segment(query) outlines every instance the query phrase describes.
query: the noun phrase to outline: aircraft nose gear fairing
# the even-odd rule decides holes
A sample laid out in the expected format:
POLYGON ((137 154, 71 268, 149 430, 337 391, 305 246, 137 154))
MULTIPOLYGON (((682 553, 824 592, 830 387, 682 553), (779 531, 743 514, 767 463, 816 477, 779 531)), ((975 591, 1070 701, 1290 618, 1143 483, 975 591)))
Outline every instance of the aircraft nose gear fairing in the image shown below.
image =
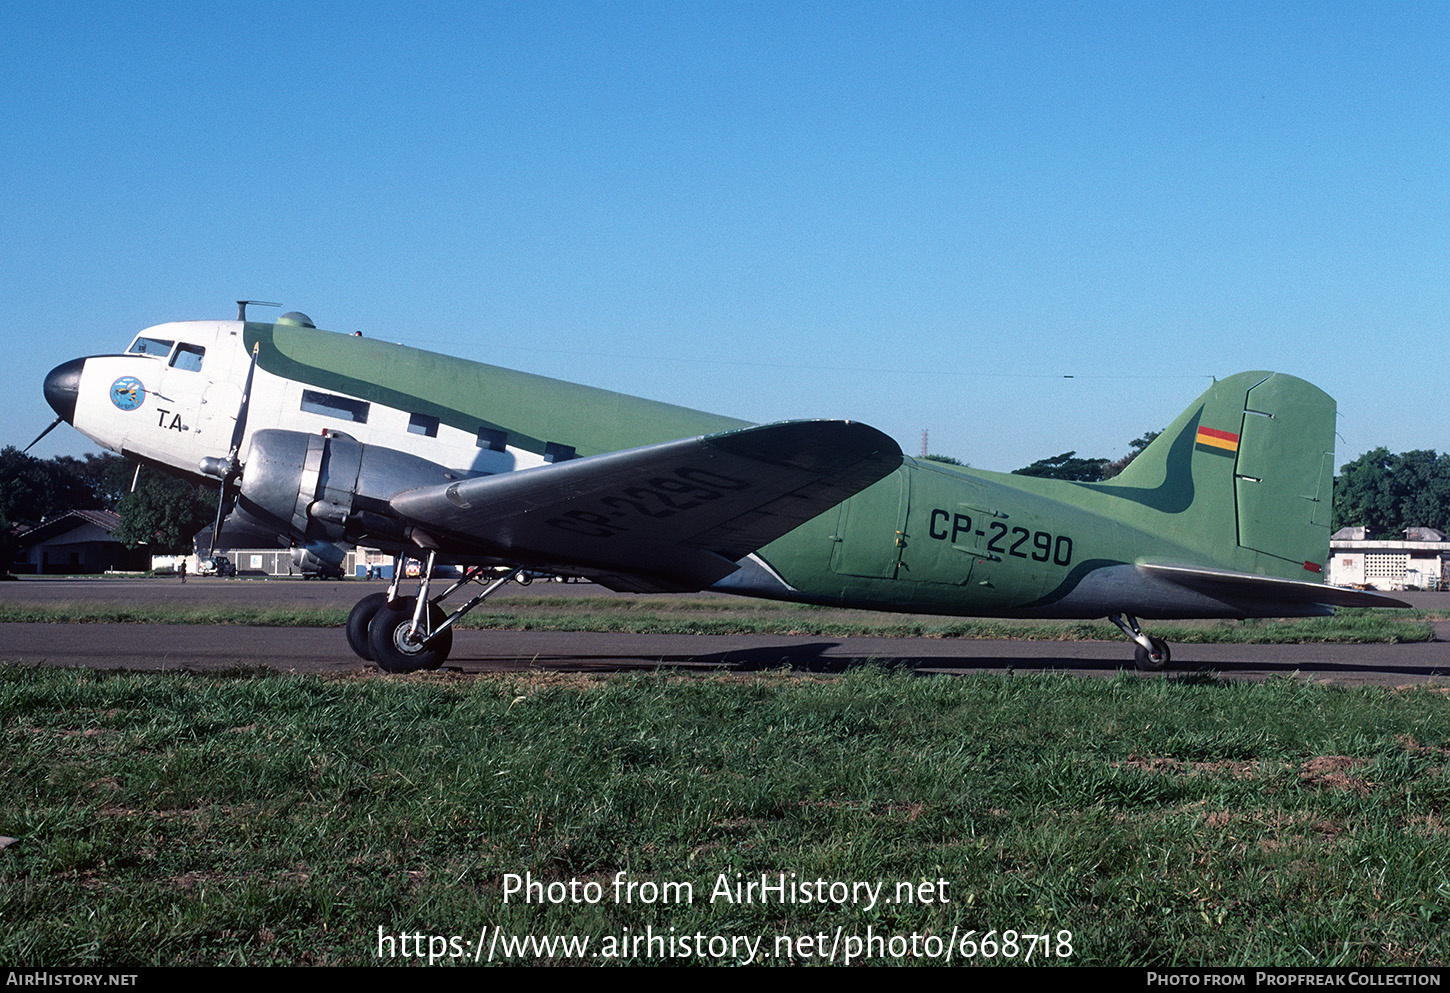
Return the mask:
POLYGON ((1142 631, 1136 618, 1132 615, 1113 614, 1108 618, 1125 633, 1136 645, 1135 660, 1138 669, 1148 671, 1157 671, 1166 667, 1171 660, 1171 652, 1167 642, 1160 638, 1147 636, 1142 631))
POLYGON ((463 576, 435 598, 429 600, 429 588, 437 553, 430 551, 422 562, 417 596, 399 596, 398 592, 407 556, 396 557, 394 565, 394 578, 387 593, 373 593, 359 600, 350 613, 346 626, 347 643, 361 659, 377 662, 384 671, 396 673, 439 668, 451 652, 454 624, 521 572, 518 568, 469 567, 463 576), (442 601, 466 585, 474 582, 485 584, 482 591, 450 614, 441 605, 442 601))

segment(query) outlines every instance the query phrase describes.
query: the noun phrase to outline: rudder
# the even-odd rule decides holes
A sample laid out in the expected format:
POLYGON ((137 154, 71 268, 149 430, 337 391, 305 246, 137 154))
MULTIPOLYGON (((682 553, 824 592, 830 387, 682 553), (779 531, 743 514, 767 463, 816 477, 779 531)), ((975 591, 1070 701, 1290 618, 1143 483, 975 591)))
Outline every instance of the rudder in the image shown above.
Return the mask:
POLYGON ((1331 514, 1336 404, 1330 396, 1305 381, 1283 375, 1273 375, 1247 392, 1235 477, 1235 485, 1240 546, 1273 557, 1310 572, 1321 573, 1327 557, 1331 514))

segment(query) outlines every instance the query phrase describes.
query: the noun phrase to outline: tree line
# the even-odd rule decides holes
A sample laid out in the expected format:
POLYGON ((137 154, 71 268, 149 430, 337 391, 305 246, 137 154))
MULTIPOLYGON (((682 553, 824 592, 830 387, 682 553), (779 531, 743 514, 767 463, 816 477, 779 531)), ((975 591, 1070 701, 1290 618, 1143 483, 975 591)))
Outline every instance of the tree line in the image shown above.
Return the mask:
POLYGON ((1038 477, 1062 479, 1081 482, 1100 482, 1117 476, 1155 439, 1160 435, 1161 430, 1146 433, 1129 443, 1129 452, 1117 459, 1095 458, 1079 458, 1075 450, 1039 460, 1030 465, 1011 471, 1015 474, 1038 477))
POLYGON ((0 541, 3 545, 3 566, 12 562, 20 532, 73 510, 111 510, 121 515, 121 525, 112 535, 130 549, 147 544, 159 554, 183 554, 191 551, 194 535, 215 520, 216 498, 213 489, 179 480, 151 468, 137 469, 137 464, 117 455, 89 453, 82 458, 59 456, 44 461, 28 455, 11 445, 0 449, 0 541))

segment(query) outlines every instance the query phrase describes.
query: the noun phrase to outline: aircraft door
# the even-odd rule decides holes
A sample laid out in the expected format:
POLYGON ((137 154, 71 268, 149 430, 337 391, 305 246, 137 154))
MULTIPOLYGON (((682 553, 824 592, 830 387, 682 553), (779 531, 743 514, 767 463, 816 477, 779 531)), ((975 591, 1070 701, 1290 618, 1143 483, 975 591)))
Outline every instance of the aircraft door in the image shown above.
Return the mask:
POLYGON ((920 583, 962 586, 970 580, 983 552, 980 522, 991 516, 972 505, 948 500, 919 499, 914 502, 910 516, 899 576, 920 583))
POLYGON ((196 440, 209 454, 226 455, 242 399, 242 383, 234 375, 237 365, 237 340, 234 331, 231 336, 220 334, 206 347, 202 355, 184 360, 179 368, 174 362, 167 375, 175 377, 194 376, 199 377, 201 393, 199 408, 195 417, 196 440))
POLYGON ((909 498, 910 478, 904 466, 840 504, 831 567, 837 574, 877 578, 897 578, 905 539, 904 533, 909 498))
POLYGON ((164 360, 147 403, 147 417, 139 422, 147 425, 144 437, 136 449, 143 452, 149 448, 158 448, 185 462, 190 462, 200 455, 205 411, 204 396, 211 382, 206 360, 209 350, 205 345, 186 341, 178 341, 164 360))
POLYGON ((203 445, 224 455, 229 444, 242 399, 242 390, 240 385, 225 380, 209 382, 204 391, 201 402, 201 415, 197 430, 203 445))

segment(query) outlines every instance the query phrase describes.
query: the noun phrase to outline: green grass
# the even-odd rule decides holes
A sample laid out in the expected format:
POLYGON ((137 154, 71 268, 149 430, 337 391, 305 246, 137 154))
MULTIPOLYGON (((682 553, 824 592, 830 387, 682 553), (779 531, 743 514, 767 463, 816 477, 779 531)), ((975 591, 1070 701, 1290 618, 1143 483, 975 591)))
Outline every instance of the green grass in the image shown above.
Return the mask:
MULTIPOLYGON (((1105 621, 1022 621, 905 615, 827 608, 741 598, 577 597, 536 597, 496 599, 466 616, 460 626, 467 628, 684 634, 762 634, 842 637, 857 635, 978 639, 1081 640, 1122 640, 1122 633, 1105 621)), ((1332 617, 1213 622, 1153 623, 1153 634, 1175 643, 1393 643, 1430 641, 1435 636, 1430 621, 1416 611, 1344 609, 1332 617)), ((341 626, 347 617, 346 609, 268 608, 224 604, 125 606, 76 602, 35 605, 0 602, 0 622, 80 622, 255 625, 264 626, 341 626)))
POLYGON ((640 935, 645 932, 760 937, 848 934, 949 936, 969 932, 1071 933, 1071 965, 1428 965, 1450 958, 1450 871, 1446 862, 1450 709, 1435 690, 1332 689, 1287 679, 1266 682, 994 675, 932 679, 863 668, 843 676, 642 674, 597 678, 559 675, 331 679, 241 672, 222 675, 124 674, 0 666, 0 833, 19 840, 0 851, 0 962, 36 965, 196 964, 373 964, 383 935, 457 935, 470 954, 482 926, 522 934, 640 935), (799 878, 894 884, 943 880, 949 902, 854 906, 709 902, 714 880, 795 872, 799 878), (504 903, 503 882, 511 872, 549 883, 598 883, 606 895, 597 905, 504 903), (608 895, 617 872, 637 882, 692 884, 693 904, 619 905, 608 895))

